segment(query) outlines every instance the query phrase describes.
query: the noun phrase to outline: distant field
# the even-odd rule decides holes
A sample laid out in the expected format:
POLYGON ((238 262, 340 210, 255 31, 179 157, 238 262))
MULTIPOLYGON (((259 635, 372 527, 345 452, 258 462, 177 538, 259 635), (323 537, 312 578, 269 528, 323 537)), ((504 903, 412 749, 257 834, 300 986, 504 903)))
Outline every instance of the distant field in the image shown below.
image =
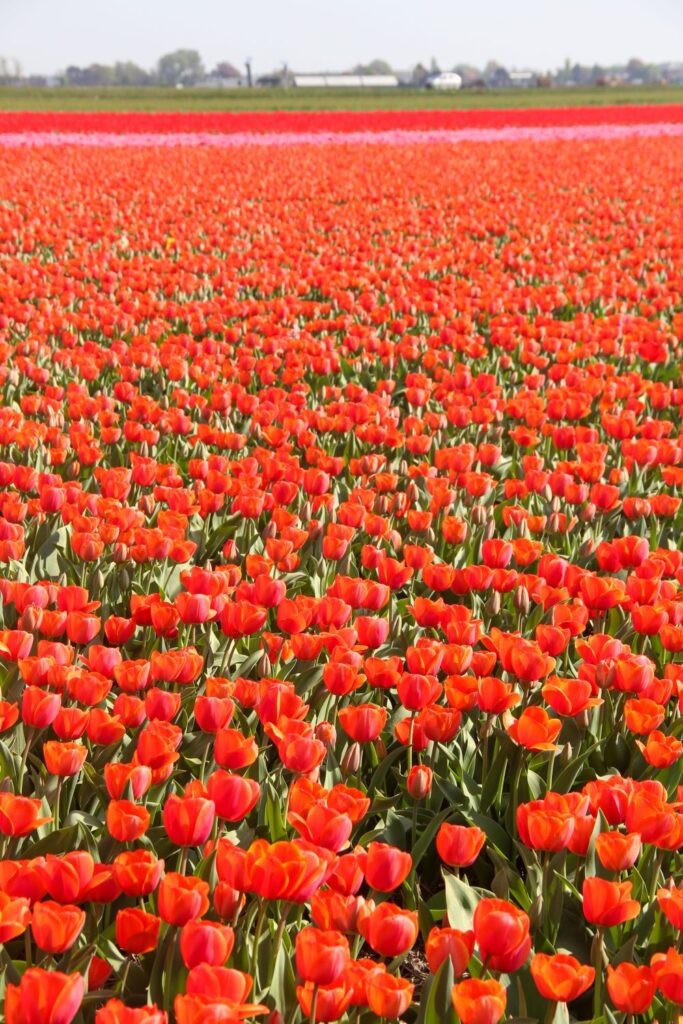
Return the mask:
POLYGON ((683 86, 633 86, 611 88, 607 87, 493 90, 472 90, 439 93, 426 90, 398 89, 243 89, 227 90, 213 89, 125 88, 0 88, 0 110, 63 111, 262 111, 461 109, 519 108, 674 103, 683 102, 683 86))

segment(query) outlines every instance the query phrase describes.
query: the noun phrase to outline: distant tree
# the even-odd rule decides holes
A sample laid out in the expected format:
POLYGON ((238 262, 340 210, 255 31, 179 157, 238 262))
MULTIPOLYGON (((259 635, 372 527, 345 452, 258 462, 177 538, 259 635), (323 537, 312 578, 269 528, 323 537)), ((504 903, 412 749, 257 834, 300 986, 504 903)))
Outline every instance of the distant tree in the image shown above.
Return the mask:
POLYGON ((150 84, 151 76, 148 72, 133 62, 129 61, 115 63, 113 70, 114 84, 121 86, 141 86, 150 84))
POLYGON ((224 79, 237 78, 243 77, 238 69, 228 61, 221 61, 215 66, 210 75, 224 79))
POLYGON ((440 73, 441 69, 436 58, 432 57, 430 63, 430 74, 434 75, 440 73))
POLYGON ((389 63, 380 59, 376 59, 366 64, 359 64, 354 69, 354 74, 365 75, 376 75, 393 74, 393 69, 389 63))
POLYGON ((64 74, 64 84, 74 86, 106 86, 114 84, 114 69, 110 66, 98 64, 92 64, 87 67, 83 68, 71 65, 66 70, 64 74))
POLYGON ((82 70, 82 79, 81 84, 88 86, 110 86, 114 84, 114 68, 111 66, 94 63, 82 70))
POLYGON ((158 64, 158 75, 162 84, 173 86, 180 84, 192 84, 204 76, 204 66, 199 52, 191 49, 180 49, 160 57, 158 64))
POLYGON ((453 71, 460 75, 463 81, 463 84, 467 84, 482 80, 483 76, 481 71, 474 66, 464 63, 460 63, 453 66, 453 71))
POLYGON ((429 71, 423 64, 418 63, 414 68, 411 74, 411 84, 417 87, 423 87, 429 76, 429 71))
POLYGON ((21 79, 22 73, 20 62, 15 59, 8 59, 4 57, 0 57, 0 84, 9 84, 17 82, 21 79))
POLYGON ((64 80, 65 84, 70 86, 72 85, 76 86, 85 84, 83 78, 84 74, 84 70, 78 66, 71 65, 66 68, 64 75, 64 80))

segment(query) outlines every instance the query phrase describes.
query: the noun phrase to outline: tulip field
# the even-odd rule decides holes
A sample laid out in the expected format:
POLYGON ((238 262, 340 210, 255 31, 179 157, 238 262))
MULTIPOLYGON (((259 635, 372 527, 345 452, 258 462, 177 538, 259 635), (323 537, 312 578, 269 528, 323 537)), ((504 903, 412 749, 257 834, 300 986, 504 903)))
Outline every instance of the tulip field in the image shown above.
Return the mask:
POLYGON ((204 1024, 404 1021, 408 1024, 678 1023, 683 1012, 683 106, 584 110, 279 114, 0 114, 0 996, 6 1024, 204 1024))

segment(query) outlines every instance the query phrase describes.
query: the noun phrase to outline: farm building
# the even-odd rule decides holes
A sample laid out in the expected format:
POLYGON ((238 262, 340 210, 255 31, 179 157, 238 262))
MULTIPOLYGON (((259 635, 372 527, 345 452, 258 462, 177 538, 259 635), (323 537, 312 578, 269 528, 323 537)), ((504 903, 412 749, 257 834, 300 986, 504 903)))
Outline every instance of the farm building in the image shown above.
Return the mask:
POLYGON ((398 77, 394 74, 383 74, 371 75, 336 73, 322 73, 318 74, 293 74, 293 83, 295 87, 306 88, 343 88, 347 87, 360 88, 391 88, 398 87, 399 83, 398 77))

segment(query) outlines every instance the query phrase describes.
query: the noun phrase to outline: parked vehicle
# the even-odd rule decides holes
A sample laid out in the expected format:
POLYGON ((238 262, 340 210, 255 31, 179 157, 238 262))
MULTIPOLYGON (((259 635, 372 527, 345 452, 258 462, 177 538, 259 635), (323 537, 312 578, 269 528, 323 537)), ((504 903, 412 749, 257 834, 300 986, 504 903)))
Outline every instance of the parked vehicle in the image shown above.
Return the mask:
POLYGON ((460 89, 462 86, 462 79, 460 75, 455 72, 440 72, 429 77, 425 84, 428 89, 460 89))

